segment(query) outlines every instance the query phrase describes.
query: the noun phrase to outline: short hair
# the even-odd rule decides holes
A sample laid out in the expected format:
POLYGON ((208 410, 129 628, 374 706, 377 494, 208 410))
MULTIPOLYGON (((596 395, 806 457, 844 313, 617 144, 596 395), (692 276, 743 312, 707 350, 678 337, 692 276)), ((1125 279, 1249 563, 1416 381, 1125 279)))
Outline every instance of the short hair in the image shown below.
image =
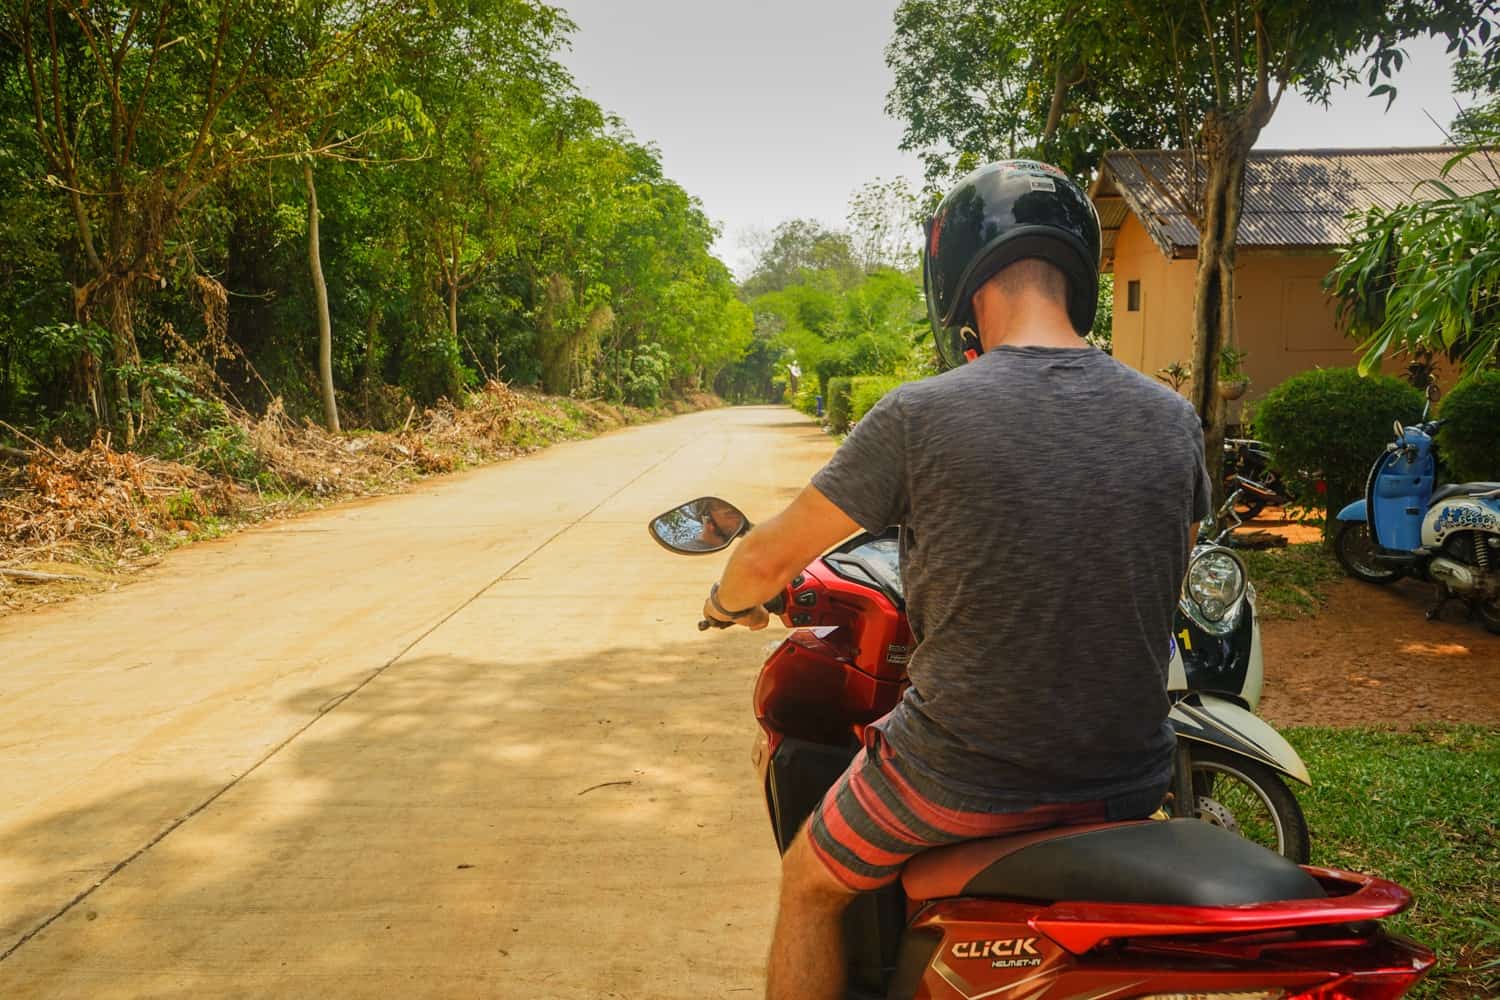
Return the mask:
POLYGON ((1038 293, 1065 306, 1068 304, 1068 281, 1063 271, 1046 260, 1039 258, 1023 258, 1003 268, 988 280, 997 284, 998 290, 1013 296, 1029 291, 1038 293))

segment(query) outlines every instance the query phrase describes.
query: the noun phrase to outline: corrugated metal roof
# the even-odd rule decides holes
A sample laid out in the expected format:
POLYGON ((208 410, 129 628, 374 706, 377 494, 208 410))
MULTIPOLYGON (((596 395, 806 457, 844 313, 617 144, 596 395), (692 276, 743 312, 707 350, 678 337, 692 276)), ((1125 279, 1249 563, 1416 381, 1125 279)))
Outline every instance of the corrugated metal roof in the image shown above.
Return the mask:
MULTIPOLYGON (((1347 239, 1346 215, 1376 207, 1389 209, 1413 200, 1438 196, 1439 192, 1423 182, 1440 179, 1443 166, 1459 151, 1451 147, 1408 149, 1252 151, 1248 162, 1237 245, 1245 247, 1334 247, 1347 239)), ((1105 231, 1106 259, 1112 258, 1115 231, 1123 222, 1126 208, 1138 215, 1152 238, 1167 256, 1192 255, 1199 237, 1185 207, 1191 204, 1190 159, 1181 151, 1127 151, 1108 152, 1092 189, 1105 231)), ((1495 188, 1488 163, 1475 156, 1457 165, 1442 181, 1463 196, 1495 188)))

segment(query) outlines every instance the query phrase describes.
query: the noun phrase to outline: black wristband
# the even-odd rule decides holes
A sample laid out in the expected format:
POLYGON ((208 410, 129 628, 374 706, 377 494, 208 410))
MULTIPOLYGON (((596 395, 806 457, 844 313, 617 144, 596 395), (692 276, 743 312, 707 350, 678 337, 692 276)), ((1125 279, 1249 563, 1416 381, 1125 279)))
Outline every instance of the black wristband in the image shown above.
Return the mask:
POLYGON ((748 616, 754 612, 754 606, 738 612, 728 610, 719 602, 718 597, 719 584, 715 583, 711 588, 709 599, 712 606, 718 613, 728 618, 737 620, 748 616))

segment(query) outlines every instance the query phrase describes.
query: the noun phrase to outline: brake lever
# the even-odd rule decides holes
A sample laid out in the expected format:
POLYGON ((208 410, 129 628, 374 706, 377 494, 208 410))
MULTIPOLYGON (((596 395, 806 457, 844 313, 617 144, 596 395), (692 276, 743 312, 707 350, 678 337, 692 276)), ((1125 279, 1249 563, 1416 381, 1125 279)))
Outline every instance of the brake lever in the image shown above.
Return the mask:
POLYGON ((702 619, 698 624, 698 629, 700 632, 712 629, 726 629, 732 627, 735 623, 731 621, 723 621, 712 619, 702 619))

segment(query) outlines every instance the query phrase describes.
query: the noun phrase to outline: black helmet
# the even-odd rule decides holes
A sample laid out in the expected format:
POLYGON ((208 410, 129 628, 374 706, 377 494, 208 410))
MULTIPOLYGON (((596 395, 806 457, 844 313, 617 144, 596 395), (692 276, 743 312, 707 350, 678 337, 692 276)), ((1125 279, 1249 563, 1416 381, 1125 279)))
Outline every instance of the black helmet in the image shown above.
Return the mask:
POLYGON ((971 302, 976 291, 1002 268, 1024 258, 1040 258, 1058 267, 1068 279, 1068 315, 1080 336, 1091 329, 1097 306, 1101 236, 1097 212, 1085 192, 1057 167, 1031 160, 1011 160, 988 164, 969 174, 944 198, 928 225, 924 262, 924 288, 939 353, 947 366, 962 365, 979 346, 971 302))

